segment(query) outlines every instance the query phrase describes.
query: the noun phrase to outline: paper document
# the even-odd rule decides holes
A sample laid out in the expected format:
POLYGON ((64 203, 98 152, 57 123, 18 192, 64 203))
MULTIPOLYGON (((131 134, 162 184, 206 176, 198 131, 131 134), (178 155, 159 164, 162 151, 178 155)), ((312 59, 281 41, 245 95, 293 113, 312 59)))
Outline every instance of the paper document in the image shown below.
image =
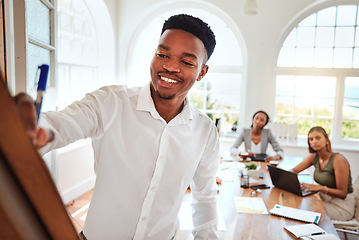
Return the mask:
POLYGON ((268 212, 265 204, 263 198, 247 197, 235 197, 235 203, 237 211, 237 212, 241 213, 245 213, 264 214, 268 214, 268 212))

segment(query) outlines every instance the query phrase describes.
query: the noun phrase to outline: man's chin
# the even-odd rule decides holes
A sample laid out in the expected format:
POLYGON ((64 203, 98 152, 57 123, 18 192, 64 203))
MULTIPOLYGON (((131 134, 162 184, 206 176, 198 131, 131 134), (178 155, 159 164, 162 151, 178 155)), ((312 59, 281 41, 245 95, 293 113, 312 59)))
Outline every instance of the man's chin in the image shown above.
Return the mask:
POLYGON ((174 99, 175 95, 173 94, 174 95, 163 94, 158 91, 156 91, 157 96, 160 98, 165 100, 169 100, 174 99))

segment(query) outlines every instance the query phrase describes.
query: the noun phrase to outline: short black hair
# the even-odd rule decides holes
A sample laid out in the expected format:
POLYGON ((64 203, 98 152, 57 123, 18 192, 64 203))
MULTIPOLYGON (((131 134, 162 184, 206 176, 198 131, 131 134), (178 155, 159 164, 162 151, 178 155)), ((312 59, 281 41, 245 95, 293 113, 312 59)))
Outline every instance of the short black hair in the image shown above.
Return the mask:
POLYGON ((200 39, 203 43, 205 47, 207 54, 207 61, 213 53, 216 43, 215 36, 209 25, 198 18, 190 15, 184 14, 177 14, 179 15, 174 15, 164 22, 162 30, 161 35, 168 29, 176 29, 183 30, 192 34, 200 39))

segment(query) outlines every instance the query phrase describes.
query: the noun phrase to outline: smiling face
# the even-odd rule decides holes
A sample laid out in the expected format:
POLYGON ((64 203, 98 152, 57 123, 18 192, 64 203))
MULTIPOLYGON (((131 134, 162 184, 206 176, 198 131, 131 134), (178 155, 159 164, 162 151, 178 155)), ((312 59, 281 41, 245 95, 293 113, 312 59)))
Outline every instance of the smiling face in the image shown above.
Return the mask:
POLYGON ((190 33, 182 30, 174 29, 164 31, 161 37, 155 54, 151 63, 151 86, 152 98, 156 101, 157 99, 172 100, 178 100, 181 105, 188 92, 196 81, 198 81, 208 72, 208 66, 205 65, 206 59, 206 50, 201 40, 190 33))

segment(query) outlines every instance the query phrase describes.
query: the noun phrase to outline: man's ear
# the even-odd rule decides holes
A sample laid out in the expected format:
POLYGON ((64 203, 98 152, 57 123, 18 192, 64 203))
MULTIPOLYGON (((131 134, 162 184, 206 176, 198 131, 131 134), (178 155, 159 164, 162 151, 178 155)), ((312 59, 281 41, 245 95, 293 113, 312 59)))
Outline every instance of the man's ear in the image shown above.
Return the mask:
POLYGON ((209 66, 207 65, 203 65, 197 79, 197 81, 200 81, 207 73, 209 69, 209 66))

